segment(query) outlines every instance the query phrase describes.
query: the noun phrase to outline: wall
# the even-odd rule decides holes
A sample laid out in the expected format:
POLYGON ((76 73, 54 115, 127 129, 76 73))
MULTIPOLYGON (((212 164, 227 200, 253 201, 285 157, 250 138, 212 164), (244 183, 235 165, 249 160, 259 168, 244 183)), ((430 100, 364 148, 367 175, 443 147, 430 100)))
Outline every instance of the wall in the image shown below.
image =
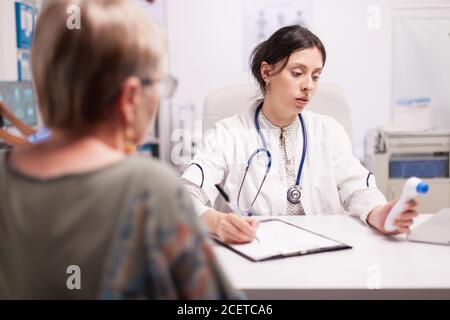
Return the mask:
MULTIPOLYGON (((314 0, 312 4, 312 30, 323 40, 328 52, 328 60, 321 81, 334 83, 342 88, 352 109, 353 137, 356 155, 363 158, 364 137, 367 129, 389 124, 391 118, 392 40, 392 28, 391 23, 393 6, 404 5, 450 5, 450 0, 436 0, 432 2, 424 0, 372 0, 314 0), (381 12, 380 29, 371 29, 366 26, 368 15, 367 10, 370 5, 376 5, 381 12)), ((192 102, 196 108, 196 117, 200 120, 204 98, 209 92, 228 85, 248 82, 252 78, 242 69, 243 25, 243 1, 237 0, 170 0, 168 11, 168 21, 171 51, 170 66, 172 73, 176 75, 180 81, 180 86, 174 101, 175 113, 176 107, 192 102)))
POLYGON ((197 115, 201 116, 201 107, 207 93, 224 86, 249 81, 249 77, 242 67, 242 32, 243 26, 242 9, 242 2, 238 0, 219 1, 213 0, 194 0, 190 1, 178 0, 169 1, 168 14, 168 23, 170 46, 170 68, 180 81, 179 87, 174 101, 174 105, 192 102, 197 106, 197 115))
POLYGON ((43 0, 1 0, 0 3, 0 81, 17 81, 18 77, 17 62, 17 49, 16 30, 15 7, 15 2, 21 2, 40 5, 43 0))
POLYGON ((351 0, 332 1, 328 0, 314 1, 313 24, 313 29, 322 40, 328 51, 328 60, 321 81, 334 83, 341 87, 351 108, 353 127, 353 140, 357 157, 362 158, 364 137, 366 130, 387 123, 390 117, 389 107, 390 103, 391 73, 390 27, 389 10, 391 0, 370 1, 364 0, 355 1, 351 0), (365 25, 368 19, 367 8, 374 3, 378 6, 380 13, 379 29, 370 29, 365 25))
POLYGON ((17 67, 16 32, 15 19, 15 10, 14 6, 15 0, 2 0, 0 3, 0 58, 0 81, 17 81, 18 74, 17 67))
MULTIPOLYGON (((404 5, 450 5, 450 0, 372 0, 312 0, 312 30, 323 40, 328 52, 328 60, 321 81, 335 83, 342 88, 351 106, 353 119, 353 139, 357 156, 362 158, 364 135, 368 129, 389 123, 391 116, 392 43, 391 24, 393 6, 404 5), (369 29, 366 25, 368 16, 367 10, 370 5, 377 5, 381 12, 380 29, 369 29)), ((251 78, 243 66, 248 62, 243 60, 243 33, 244 21, 242 0, 158 0, 167 2, 167 20, 170 48, 169 69, 179 80, 180 85, 168 112, 176 116, 180 107, 192 104, 195 108, 195 118, 200 121, 204 99, 209 92, 230 85, 249 82, 251 78)), ((0 80, 17 80, 17 74, 14 5, 15 0, 0 0, 0 80)), ((162 142, 168 144, 171 131, 166 129, 162 142)), ((174 129, 179 124, 173 123, 174 129)), ((169 152, 164 157, 169 158, 169 152)))

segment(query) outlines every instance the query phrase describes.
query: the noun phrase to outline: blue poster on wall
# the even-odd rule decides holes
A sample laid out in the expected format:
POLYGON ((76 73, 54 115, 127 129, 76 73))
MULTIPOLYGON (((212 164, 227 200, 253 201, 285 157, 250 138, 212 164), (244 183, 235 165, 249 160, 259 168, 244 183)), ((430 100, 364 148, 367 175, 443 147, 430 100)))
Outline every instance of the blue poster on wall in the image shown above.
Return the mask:
POLYGON ((36 7, 25 3, 17 2, 15 3, 16 19, 16 24, 17 46, 18 49, 30 49, 32 40, 35 22, 37 11, 36 7))
POLYGON ((15 5, 16 27, 17 48, 17 52, 18 64, 17 63, 18 70, 18 80, 21 81, 30 80, 29 63, 29 59, 31 44, 33 37, 35 22, 37 14, 37 8, 33 5, 21 2, 16 2, 15 5))
POLYGON ((19 50, 18 55, 18 80, 21 81, 27 81, 31 80, 30 70, 29 61, 29 50, 19 50))

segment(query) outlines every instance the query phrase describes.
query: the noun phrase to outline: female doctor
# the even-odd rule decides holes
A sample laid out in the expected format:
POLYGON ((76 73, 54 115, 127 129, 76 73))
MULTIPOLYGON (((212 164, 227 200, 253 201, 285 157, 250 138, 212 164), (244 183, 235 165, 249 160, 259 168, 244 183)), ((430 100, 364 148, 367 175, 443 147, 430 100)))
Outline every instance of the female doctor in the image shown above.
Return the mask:
MULTIPOLYGON (((255 236, 259 221, 247 215, 309 215, 351 213, 359 216, 362 221, 384 233, 388 233, 383 227, 384 220, 395 201, 388 203, 376 186, 374 177, 353 155, 350 141, 343 127, 333 118, 304 110, 316 92, 318 81, 326 60, 326 51, 320 39, 308 30, 297 25, 282 28, 256 47, 252 53, 251 70, 262 91, 264 98, 250 106, 249 110, 217 122, 214 129, 204 135, 203 148, 186 169, 182 178, 197 205, 201 217, 211 232, 226 242, 235 243, 251 241, 255 236), (228 197, 233 209, 245 215, 229 214, 230 208, 218 190, 216 184, 220 185, 228 197)), ((411 202, 404 208, 404 212, 395 221, 397 228, 396 233, 407 233, 416 215, 415 202, 411 202)))

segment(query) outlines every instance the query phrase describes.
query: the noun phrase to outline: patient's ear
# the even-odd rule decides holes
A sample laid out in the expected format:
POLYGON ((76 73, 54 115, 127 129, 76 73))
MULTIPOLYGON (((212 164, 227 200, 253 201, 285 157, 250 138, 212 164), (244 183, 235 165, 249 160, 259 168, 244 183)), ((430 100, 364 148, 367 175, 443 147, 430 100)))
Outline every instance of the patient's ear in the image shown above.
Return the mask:
POLYGON ((272 73, 272 66, 265 61, 262 61, 260 69, 262 78, 266 83, 270 82, 270 77, 272 73))
POLYGON ((137 112, 137 109, 140 104, 141 98, 141 94, 142 88, 140 80, 137 77, 133 76, 126 79, 123 84, 121 91, 117 100, 117 107, 119 115, 121 120, 125 125, 129 125, 134 123, 137 112))

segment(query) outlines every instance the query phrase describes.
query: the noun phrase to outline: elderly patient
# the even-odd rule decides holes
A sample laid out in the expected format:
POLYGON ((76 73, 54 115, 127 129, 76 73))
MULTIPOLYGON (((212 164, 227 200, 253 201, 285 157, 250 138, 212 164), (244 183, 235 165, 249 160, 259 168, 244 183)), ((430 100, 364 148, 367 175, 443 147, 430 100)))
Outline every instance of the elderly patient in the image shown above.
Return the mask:
POLYGON ((200 299, 232 298, 236 295, 219 268, 203 231, 194 215, 190 198, 180 186, 176 174, 156 161, 127 155, 146 133, 157 111, 160 95, 169 92, 161 86, 170 83, 163 75, 161 61, 165 52, 165 40, 159 28, 129 0, 52 0, 45 3, 38 20, 31 55, 31 68, 41 113, 45 124, 54 132, 50 140, 37 145, 27 146, 0 154, 0 299, 70 299, 74 298, 93 299, 101 298, 200 299), (66 25, 67 9, 73 2, 81 8, 81 29, 70 30, 66 25))

